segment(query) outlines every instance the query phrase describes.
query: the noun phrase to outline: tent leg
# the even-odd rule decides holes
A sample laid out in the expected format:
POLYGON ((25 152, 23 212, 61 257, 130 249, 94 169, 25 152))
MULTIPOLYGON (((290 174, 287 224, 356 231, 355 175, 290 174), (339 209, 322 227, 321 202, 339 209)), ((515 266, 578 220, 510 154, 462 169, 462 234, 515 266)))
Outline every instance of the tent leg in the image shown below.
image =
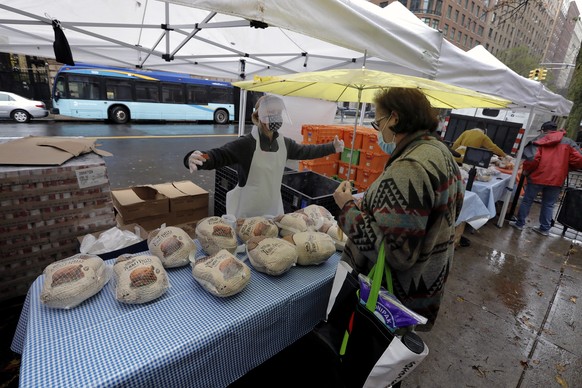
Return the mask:
POLYGON ((247 90, 245 89, 241 89, 240 93, 239 104, 239 110, 238 131, 238 135, 239 137, 244 135, 244 131, 246 119, 246 110, 247 94, 247 90))
MULTIPOLYGON (((505 219, 506 214, 514 187, 518 169, 521 162, 521 158, 526 144, 526 140, 531 130, 534 118, 534 108, 532 107, 529 114, 528 121, 524 135, 517 154, 515 160, 515 165, 513 169, 511 178, 506 188, 506 192, 503 200, 503 204, 500 215, 499 214, 497 225, 498 227, 502 227, 505 219)), ((515 194, 519 195, 519 191, 515 194)))

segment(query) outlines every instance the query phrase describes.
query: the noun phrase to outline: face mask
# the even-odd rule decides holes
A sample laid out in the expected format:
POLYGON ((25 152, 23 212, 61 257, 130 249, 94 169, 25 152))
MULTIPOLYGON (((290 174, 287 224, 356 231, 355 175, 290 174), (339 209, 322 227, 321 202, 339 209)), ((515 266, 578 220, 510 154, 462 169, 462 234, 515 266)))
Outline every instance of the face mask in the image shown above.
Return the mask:
POLYGON ((268 125, 269 130, 273 132, 278 131, 282 125, 282 122, 269 122, 268 125))
POLYGON ((380 134, 378 137, 378 144, 380 147, 386 154, 391 155, 394 150, 396 146, 397 145, 393 142, 387 143, 383 140, 383 136, 380 134))

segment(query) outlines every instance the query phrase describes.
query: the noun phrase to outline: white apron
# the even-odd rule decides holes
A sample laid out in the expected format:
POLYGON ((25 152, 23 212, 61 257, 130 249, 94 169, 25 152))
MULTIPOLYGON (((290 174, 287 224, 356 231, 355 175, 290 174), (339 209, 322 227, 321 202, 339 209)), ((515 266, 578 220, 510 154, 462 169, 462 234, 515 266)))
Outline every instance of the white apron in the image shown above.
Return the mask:
POLYGON ((244 187, 237 186, 226 194, 226 209, 227 213, 239 218, 268 215, 274 216, 284 214, 284 211, 281 194, 281 182, 287 159, 287 151, 283 136, 281 134, 276 140, 278 143, 278 152, 266 152, 261 150, 260 146, 259 129, 254 125, 251 132, 256 141, 256 148, 252 160, 246 184, 244 187))

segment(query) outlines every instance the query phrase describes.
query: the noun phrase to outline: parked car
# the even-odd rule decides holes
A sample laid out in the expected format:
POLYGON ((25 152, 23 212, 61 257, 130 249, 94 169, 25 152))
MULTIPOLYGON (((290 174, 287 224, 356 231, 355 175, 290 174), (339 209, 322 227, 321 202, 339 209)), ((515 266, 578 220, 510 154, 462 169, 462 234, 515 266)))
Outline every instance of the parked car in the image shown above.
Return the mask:
MULTIPOLYGON (((338 107, 337 115, 341 115, 343 111, 343 116, 355 116, 356 114, 356 109, 348 108, 338 107)), ((375 110, 367 110, 369 111, 365 111, 364 116, 366 118, 374 118, 375 116, 375 110)))
POLYGON ((17 122, 22 123, 28 122, 32 118, 40 118, 48 116, 49 112, 46 108, 46 104, 40 101, 31 100, 13 93, 0 91, 0 118, 10 118, 17 122))

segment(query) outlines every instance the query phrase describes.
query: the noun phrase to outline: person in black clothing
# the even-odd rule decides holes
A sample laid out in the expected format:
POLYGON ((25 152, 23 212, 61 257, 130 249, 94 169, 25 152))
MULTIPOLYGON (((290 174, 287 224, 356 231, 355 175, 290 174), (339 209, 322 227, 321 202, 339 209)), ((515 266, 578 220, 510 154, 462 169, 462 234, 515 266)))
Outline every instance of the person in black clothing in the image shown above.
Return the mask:
POLYGON ((276 216, 284 213, 280 189, 283 174, 287 160, 304 160, 320 158, 343 150, 345 143, 336 136, 331 143, 316 145, 302 145, 289 138, 280 135, 277 130, 286 122, 290 122, 282 99, 272 95, 265 95, 258 100, 252 115, 253 127, 250 133, 220 147, 206 151, 190 151, 184 158, 184 165, 192 172, 202 169, 209 170, 231 165, 238 171, 238 185, 226 195, 226 212, 239 218, 268 215, 276 216))

